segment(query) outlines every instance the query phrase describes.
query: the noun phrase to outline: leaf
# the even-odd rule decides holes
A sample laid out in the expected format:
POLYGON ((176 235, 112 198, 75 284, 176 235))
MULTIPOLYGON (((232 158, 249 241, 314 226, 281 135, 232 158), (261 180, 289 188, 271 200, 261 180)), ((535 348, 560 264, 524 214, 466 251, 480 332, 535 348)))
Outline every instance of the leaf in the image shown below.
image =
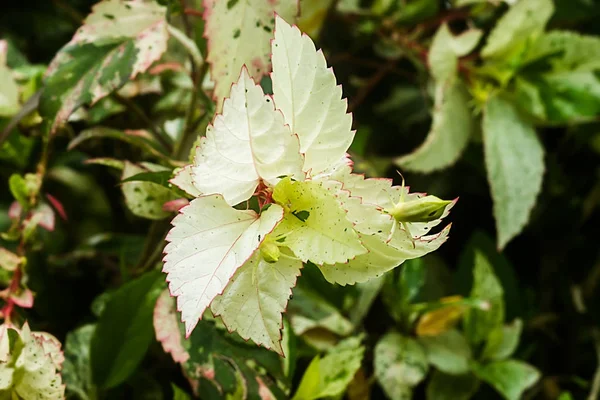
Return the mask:
POLYGON ((156 339, 162 346, 164 351, 170 354, 175 362, 183 364, 188 360, 190 356, 183 346, 183 340, 181 336, 179 325, 179 319, 168 290, 164 290, 158 298, 154 309, 153 318, 153 322, 156 339))
POLYGON ((10 117, 18 112, 20 108, 19 95, 19 88, 11 70, 7 66, 6 61, 8 46, 8 42, 5 40, 0 40, 0 113, 0 117, 10 117))
POLYGON ((316 182, 307 181, 301 182, 293 181, 289 178, 283 178, 273 190, 273 200, 284 207, 286 211, 284 218, 274 233, 275 238, 283 237, 282 244, 290 248, 294 254, 304 262, 310 261, 317 265, 344 262, 361 254, 366 253, 366 249, 362 246, 357 234, 337 200, 325 189, 316 182), (301 212, 307 212, 308 216, 303 220, 295 215, 301 212))
POLYGON ((258 347, 253 344, 248 345, 240 339, 235 340, 235 336, 217 329, 213 322, 199 321, 198 326, 184 343, 190 355, 190 359, 183 364, 184 374, 190 382, 196 396, 201 395, 203 399, 216 400, 226 398, 230 395, 234 398, 246 398, 250 400, 280 399, 287 398, 285 392, 289 390, 289 383, 283 375, 281 358, 275 353, 258 347))
POLYGON ((119 130, 100 126, 96 126, 82 131, 73 139, 69 142, 68 147, 69 150, 73 150, 81 144, 91 139, 102 138, 109 138, 125 142, 137 147, 159 158, 165 158, 164 150, 157 145, 149 132, 142 130, 119 130))
POLYGON ((542 33, 548 21, 554 12, 554 6, 552 0, 523 0, 514 4, 500 19, 489 35, 486 44, 480 53, 485 58, 500 58, 508 52, 518 43, 525 41, 542 33))
POLYGON ((375 376, 389 398, 393 400, 400 399, 410 399, 411 389, 420 383, 426 376, 429 368, 426 354, 422 346, 415 340, 395 332, 389 332, 379 340, 375 347, 374 354, 374 362, 375 376))
POLYGON ((10 251, 3 247, 0 247, 0 267, 8 271, 15 271, 21 263, 25 262, 25 259, 10 251))
POLYGON ((342 395, 350 382, 360 367, 364 351, 364 347, 360 345, 361 337, 351 337, 341 342, 329 350, 327 354, 323 357, 318 356, 314 358, 305 372, 297 390, 292 400, 309 400, 342 395))
POLYGON ((576 32, 554 30, 543 34, 530 47, 527 53, 525 63, 530 63, 538 61, 541 59, 547 59, 553 71, 582 70, 593 70, 600 67, 600 39, 594 36, 577 34, 576 32))
POLYGON ((124 381, 134 372, 144 356, 153 338, 152 319, 155 302, 164 287, 161 274, 153 270, 122 286, 111 295, 100 317, 91 341, 91 361, 93 381, 97 385, 103 388, 110 388, 118 385, 124 381))
POLYGON ((217 295, 222 293, 235 273, 253 254, 264 240, 266 235, 271 232, 283 217, 283 209, 277 205, 272 205, 259 216, 252 210, 242 211, 230 207, 220 195, 198 197, 180 210, 180 214, 172 221, 173 227, 165 238, 169 243, 165 248, 165 252, 163 272, 167 273, 167 278, 171 295, 177 297, 178 310, 182 311, 182 320, 186 326, 186 334, 188 337, 206 309, 217 295))
POLYGON ((174 384, 172 382, 171 386, 173 391, 173 400, 191 400, 191 398, 188 393, 183 390, 174 384))
POLYGON ((257 81, 270 71, 270 41, 273 37, 275 12, 285 20, 294 21, 299 12, 297 1, 266 2, 261 0, 232 0, 226 1, 204 0, 204 17, 205 22, 204 35, 207 39, 209 48, 207 60, 211 66, 211 77, 215 83, 214 96, 218 113, 222 108, 224 99, 229 93, 231 86, 236 80, 243 65, 247 67, 251 76, 257 81))
POLYGON ((300 0, 300 8, 301 12, 298 21, 298 26, 301 31, 309 35, 312 39, 316 39, 318 37, 324 22, 327 16, 328 11, 334 0, 300 0))
POLYGON ((461 318, 467 308, 465 304, 461 302, 462 298, 461 296, 447 296, 449 297, 444 297, 439 300, 440 306, 430 311, 424 313, 419 319, 416 328, 416 334, 419 336, 436 336, 445 332, 454 327, 461 318))
POLYGON ((428 55, 428 64, 432 75, 438 84, 442 83, 449 84, 449 81, 455 78, 457 74, 458 58, 467 55, 476 47, 482 36, 483 32, 477 29, 470 29, 465 31, 459 35, 454 36, 445 22, 438 29, 433 39, 428 55))
POLYGON ((502 360, 511 356, 518 346, 523 326, 522 320, 516 319, 513 323, 497 327, 491 331, 482 354, 481 358, 485 360, 502 360))
POLYGON ((282 314, 286 309, 288 300, 292 293, 291 288, 295 286, 297 278, 302 267, 302 262, 289 256, 281 256, 278 261, 271 263, 265 261, 260 254, 256 254, 237 270, 222 294, 216 297, 211 304, 211 309, 215 316, 220 316, 228 329, 237 331, 240 336, 246 340, 251 339, 257 344, 273 350, 285 357, 281 344, 283 323, 282 314))
POLYGON ((82 400, 90 400, 94 398, 95 392, 95 388, 92 382, 90 355, 90 345, 96 326, 93 324, 86 324, 67 334, 65 345, 65 361, 63 366, 62 375, 67 388, 67 394, 82 400))
POLYGON ((458 81, 451 83, 440 84, 437 86, 432 125, 426 139, 423 144, 411 153, 396 159, 395 164, 407 170, 427 173, 447 167, 455 163, 466 147, 470 138, 476 130, 476 124, 469 106, 471 98, 463 83, 458 81))
MULTIPOLYGON (((167 217, 171 214, 163 210, 163 205, 167 202, 179 198, 174 192, 157 183, 146 181, 124 182, 121 187, 127 207, 134 215, 145 218, 159 220, 167 217)), ((126 161, 123 171, 122 177, 122 181, 126 181, 128 177, 133 177, 145 173, 151 173, 136 165, 126 161)))
POLYGON ((458 331, 453 329, 435 336, 428 336, 420 337, 419 341, 423 346, 430 364, 434 366, 442 372, 453 375, 459 375, 467 373, 470 368, 470 363, 472 356, 470 347, 464 336, 458 331))
MULTIPOLYGON (((20 169, 24 169, 27 165, 35 143, 33 139, 25 136, 16 130, 13 130, 8 136, 6 140, 0 145, 0 161, 3 161, 11 163, 20 169)), ((0 131, 4 128, 4 124, 0 121, 0 131)))
POLYGON ((497 243, 500 249, 504 248, 509 241, 522 231, 526 224, 541 188, 544 171, 544 150, 531 124, 520 115, 513 105, 500 97, 494 96, 489 99, 484 110, 483 127, 485 159, 488 177, 494 203, 494 214, 498 236, 497 243))
POLYGON ((495 388, 506 400, 520 400, 524 391, 534 385, 540 379, 540 374, 537 369, 521 361, 515 360, 507 360, 494 362, 484 365, 474 370, 475 374, 481 379, 485 381, 495 388))
POLYGON ((172 176, 172 172, 169 170, 165 171, 142 172, 131 176, 121 181, 121 184, 128 182, 151 182, 159 185, 165 187, 169 187, 169 180, 172 176))
POLYGON ((286 122, 290 127, 292 132, 298 135, 300 143, 300 152, 305 155, 304 170, 314 176, 326 170, 343 158, 353 139, 355 132, 351 131, 352 117, 347 112, 347 101, 342 100, 342 86, 336 86, 336 79, 332 69, 328 69, 323 53, 315 50, 315 45, 307 35, 302 35, 297 27, 290 27, 281 17, 276 17, 275 39, 272 44, 272 52, 273 72, 271 76, 273 85, 273 95, 276 106, 282 111, 286 122))
POLYGON ((290 133, 289 128, 285 126, 281 113, 275 110, 272 99, 264 95, 262 90, 250 77, 244 67, 237 83, 232 86, 230 98, 225 101, 223 108, 223 114, 216 117, 212 125, 207 128, 206 137, 201 139, 200 145, 197 149, 194 164, 191 171, 194 186, 204 194, 221 194, 230 205, 235 205, 248 199, 252 196, 262 179, 268 186, 273 186, 279 181, 281 176, 289 176, 301 181, 304 177, 302 170, 302 157, 299 152, 298 139, 290 133))
POLYGON ((84 104, 93 104, 149 68, 154 61, 158 60, 166 49, 168 36, 166 25, 166 8, 154 2, 124 2, 117 0, 104 0, 95 6, 70 42, 61 49, 49 66, 44 88, 40 102, 40 114, 49 121, 49 133, 54 133, 78 107, 84 104))
POLYGON ((487 340, 489 334, 498 327, 501 327, 504 321, 504 312, 503 289, 494 272, 489 262, 482 253, 476 251, 473 273, 473 284, 470 297, 489 302, 489 309, 485 310, 474 308, 470 309, 465 313, 464 322, 464 330, 466 335, 473 345, 477 345, 487 340))
POLYGON ((434 371, 432 377, 427 386, 427 400, 469 400, 475 393, 479 387, 479 381, 473 374, 457 375, 449 375, 439 371, 434 371))

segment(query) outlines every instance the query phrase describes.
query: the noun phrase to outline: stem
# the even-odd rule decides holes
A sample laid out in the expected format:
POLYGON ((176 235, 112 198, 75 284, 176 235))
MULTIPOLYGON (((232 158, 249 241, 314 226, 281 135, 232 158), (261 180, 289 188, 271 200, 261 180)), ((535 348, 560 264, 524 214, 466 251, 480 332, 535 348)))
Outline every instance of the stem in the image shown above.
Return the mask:
POLYGON ((162 146, 168 151, 172 151, 173 147, 171 138, 154 122, 153 122, 137 104, 129 99, 125 98, 116 93, 112 94, 113 98, 126 107, 135 114, 147 125, 151 132, 162 146))
POLYGON ((597 328, 593 328, 592 333, 594 340, 594 345, 596 354, 598 361, 598 365, 595 372, 592 384, 592 388, 589 395, 587 399, 590 400, 597 400, 600 392, 600 330, 597 328))

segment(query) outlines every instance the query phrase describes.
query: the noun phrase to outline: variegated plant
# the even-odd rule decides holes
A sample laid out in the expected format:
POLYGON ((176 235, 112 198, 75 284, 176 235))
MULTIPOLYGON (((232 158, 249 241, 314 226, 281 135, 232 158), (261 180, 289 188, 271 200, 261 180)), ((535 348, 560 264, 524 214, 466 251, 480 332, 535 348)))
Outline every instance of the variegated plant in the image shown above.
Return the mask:
POLYGON ((393 186, 390 180, 365 178, 352 172, 352 163, 346 153, 353 139, 352 120, 333 72, 310 38, 277 16, 275 24, 275 37, 271 44, 273 96, 265 95, 244 67, 223 106, 222 114, 216 116, 196 150, 194 163, 180 170, 172 182, 194 198, 172 222, 173 226, 167 237, 163 269, 189 336, 207 308, 222 319, 228 329, 237 331, 243 337, 283 354, 281 343, 282 316, 303 264, 309 262, 318 266, 328 281, 344 285, 365 281, 378 276, 409 259, 420 257, 436 249, 448 238, 449 226, 433 236, 428 232, 448 214, 453 202, 409 192, 404 186, 393 186))

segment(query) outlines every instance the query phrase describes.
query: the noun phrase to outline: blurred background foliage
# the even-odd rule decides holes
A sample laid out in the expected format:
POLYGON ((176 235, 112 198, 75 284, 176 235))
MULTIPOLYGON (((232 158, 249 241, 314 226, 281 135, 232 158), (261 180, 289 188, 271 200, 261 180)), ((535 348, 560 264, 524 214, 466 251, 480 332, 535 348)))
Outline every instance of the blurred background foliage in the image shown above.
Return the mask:
MULTIPOLYGON (((10 232, 9 206, 14 202, 14 191, 7 190, 10 175, 39 171, 41 159, 48 159, 41 193, 59 199, 67 219, 57 218, 52 233, 39 228, 27 251, 27 287, 36 294, 33 308, 18 311, 35 329, 52 333, 64 344, 67 361, 63 369, 68 398, 183 399, 198 392, 201 398, 257 398, 263 380, 276 398, 596 399, 600 387, 600 97, 597 85, 567 93, 549 88, 539 96, 546 107, 541 120, 534 107, 518 107, 535 128, 543 149, 543 181, 538 195, 534 188, 531 216, 521 233, 499 244, 483 148, 484 140, 478 121, 458 158, 427 173, 403 167, 403 160, 424 142, 435 118, 435 80, 430 55, 435 34, 444 23, 454 35, 475 28, 488 33, 508 10, 510 4, 477 0, 363 0, 301 1, 300 27, 321 47, 342 85, 354 118, 356 137, 351 149, 357 170, 371 177, 387 176, 401 183, 398 169, 413 191, 432 193, 441 198, 460 198, 451 215, 451 239, 434 254, 407 263, 376 281, 352 287, 331 286, 310 265, 304 269, 286 316, 286 359, 235 338, 220 328, 218 322, 202 321, 186 347, 192 357, 179 366, 154 338, 151 315, 163 284, 162 274, 145 273, 160 261, 164 235, 172 213, 162 211, 162 203, 150 220, 139 217, 155 211, 131 210, 121 178, 176 165, 164 159, 155 139, 144 142, 145 135, 123 138, 123 130, 162 130, 173 139, 180 135, 194 87, 188 75, 177 69, 143 75, 114 95, 71 115, 69 124, 54 137, 47 155, 37 115, 29 113, 3 136, 0 152, 0 231, 10 232), (476 336, 468 320, 517 332, 513 348, 495 358, 476 336), (509 358, 524 360, 542 375, 530 382, 518 382, 525 374, 489 370, 485 362, 509 358), (323 394, 308 382, 333 365, 355 365, 358 370, 339 371, 341 390, 323 394), (127 174, 116 160, 155 163, 127 174), (480 301, 503 311, 491 322, 480 301), (214 377, 201 368, 210 363, 214 377)), ((17 74, 23 106, 42 87, 45 68, 90 12, 93 0, 30 0, 4 3, 0 8, 0 38, 8 43, 6 65, 17 74)), ((596 37, 600 34, 600 4, 592 0, 556 0, 546 30, 566 30, 596 37)), ((479 121, 490 92, 477 77, 492 63, 480 54, 485 40, 458 57, 458 79, 466 80, 470 97, 466 104, 473 119, 479 121)), ((202 19, 190 12, 184 20, 184 7, 200 13, 202 5, 193 2, 160 1, 169 7, 169 20, 178 27, 186 26, 204 55, 206 51, 202 19)), ((203 133, 215 106, 200 93, 196 133, 203 133)), ((511 77, 500 85, 512 96, 511 104, 530 104, 511 77)), ((163 61, 186 64, 186 50, 171 42, 163 61)), ((595 48, 592 75, 599 79, 600 49, 595 48)), ((529 77, 540 78, 549 66, 530 66, 529 77)), ((172 159, 185 160, 195 137, 172 159)), ((15 112, 0 115, 0 128, 6 128, 15 112)), ((461 111, 448 115, 444 127, 461 117, 461 111)), ((495 61, 498 66, 515 61, 505 54, 495 61)), ((14 251, 7 235, 0 244, 14 251)), ((11 276, 3 270, 2 283, 8 285, 11 276)))

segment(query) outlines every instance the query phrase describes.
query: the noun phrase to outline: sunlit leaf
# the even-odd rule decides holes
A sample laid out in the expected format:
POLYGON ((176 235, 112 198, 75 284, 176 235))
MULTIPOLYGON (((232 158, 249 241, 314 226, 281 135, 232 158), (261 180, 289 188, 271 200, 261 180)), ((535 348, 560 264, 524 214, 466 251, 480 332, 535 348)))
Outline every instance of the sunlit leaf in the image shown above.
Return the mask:
POLYGON ((314 42, 306 35, 302 35, 297 27, 292 27, 278 16, 276 20, 275 39, 272 44, 273 71, 272 76, 275 105, 283 112, 285 120, 292 132, 298 135, 300 142, 300 150, 305 156, 304 170, 314 176, 329 168, 343 158, 353 139, 355 133, 351 131, 352 117, 347 112, 347 102, 342 99, 342 86, 336 86, 336 79, 332 70, 328 68, 322 51, 316 52, 314 42))
POLYGON ((273 205, 259 216, 253 211, 242 211, 231 208, 220 194, 196 198, 187 206, 180 210, 180 214, 172 222, 173 226, 166 239, 169 243, 165 248, 164 268, 171 294, 177 297, 178 310, 182 311, 182 320, 186 325, 186 335, 190 334, 205 310, 217 295, 223 292, 236 270, 244 264, 258 248, 267 234, 271 232, 283 217, 283 208, 273 205))

